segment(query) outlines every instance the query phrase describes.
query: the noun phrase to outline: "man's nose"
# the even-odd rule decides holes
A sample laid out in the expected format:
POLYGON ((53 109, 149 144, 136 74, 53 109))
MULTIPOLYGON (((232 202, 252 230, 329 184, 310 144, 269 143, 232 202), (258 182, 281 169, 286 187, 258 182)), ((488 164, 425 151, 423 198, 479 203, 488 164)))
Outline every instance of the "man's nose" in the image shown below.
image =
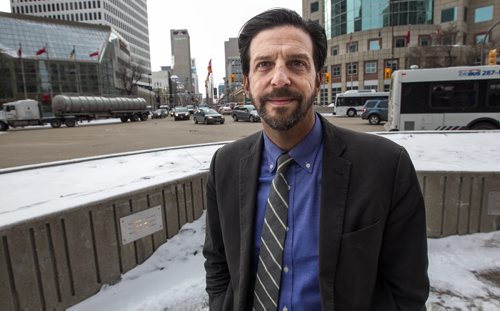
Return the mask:
POLYGON ((290 81, 288 73, 286 68, 282 66, 277 66, 273 74, 272 80, 271 82, 273 87, 281 87, 290 85, 290 81))

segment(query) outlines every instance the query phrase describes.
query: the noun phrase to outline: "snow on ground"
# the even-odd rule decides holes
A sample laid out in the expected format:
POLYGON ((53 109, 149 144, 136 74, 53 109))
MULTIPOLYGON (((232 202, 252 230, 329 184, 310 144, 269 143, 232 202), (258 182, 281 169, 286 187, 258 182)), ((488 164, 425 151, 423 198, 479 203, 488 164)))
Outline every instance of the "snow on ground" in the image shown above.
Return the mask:
MULTIPOLYGON (((42 167, 35 165, 29 170, 16 172, 11 169, 0 170, 0 196, 2 200, 0 207, 0 228, 29 218, 43 215, 122 193, 166 182, 208 169, 212 155, 223 143, 118 155, 108 158, 96 158, 91 161, 73 160, 71 164, 42 167)), ((204 289, 203 257, 201 253, 204 237, 204 215, 199 220, 184 226, 180 233, 159 248, 146 262, 123 275, 120 283, 104 286, 98 294, 74 306, 72 310, 207 310, 207 299, 204 289)), ((429 310, 500 310, 500 231, 486 233, 429 240, 429 272, 432 290, 428 303, 429 310)), ((462 171, 487 171, 500 172, 500 131, 478 133, 456 132, 422 133, 377 133, 402 145, 408 150, 417 170, 462 171)))

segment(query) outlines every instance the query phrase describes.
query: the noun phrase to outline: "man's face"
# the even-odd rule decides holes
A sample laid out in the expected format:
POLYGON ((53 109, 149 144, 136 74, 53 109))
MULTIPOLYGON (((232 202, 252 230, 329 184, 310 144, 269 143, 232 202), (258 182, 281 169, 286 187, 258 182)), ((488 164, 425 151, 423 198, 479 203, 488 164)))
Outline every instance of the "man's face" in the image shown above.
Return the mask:
POLYGON ((319 87, 320 78, 314 67, 312 41, 306 32, 298 28, 290 26, 282 26, 262 31, 256 35, 251 42, 249 51, 250 65, 249 75, 244 77, 244 85, 247 95, 251 97, 263 121, 272 129, 282 131, 288 130, 301 122, 313 122, 312 104, 319 87))

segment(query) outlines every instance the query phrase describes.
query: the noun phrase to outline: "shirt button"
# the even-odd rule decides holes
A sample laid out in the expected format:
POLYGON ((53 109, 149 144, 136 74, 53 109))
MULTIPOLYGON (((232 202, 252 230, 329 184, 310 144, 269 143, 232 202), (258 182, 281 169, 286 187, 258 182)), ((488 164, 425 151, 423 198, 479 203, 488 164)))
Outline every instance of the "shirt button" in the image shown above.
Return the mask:
POLYGON ((288 309, 285 305, 282 310, 284 311, 288 311, 288 309))
POLYGON ((311 164, 310 163, 306 163, 305 167, 306 165, 306 168, 310 168, 311 166, 311 164))
POLYGON ((285 266, 283 270, 285 273, 288 273, 289 270, 287 266, 285 266))
POLYGON ((272 170, 274 166, 273 165, 272 163, 269 167, 270 167, 270 170, 272 170))

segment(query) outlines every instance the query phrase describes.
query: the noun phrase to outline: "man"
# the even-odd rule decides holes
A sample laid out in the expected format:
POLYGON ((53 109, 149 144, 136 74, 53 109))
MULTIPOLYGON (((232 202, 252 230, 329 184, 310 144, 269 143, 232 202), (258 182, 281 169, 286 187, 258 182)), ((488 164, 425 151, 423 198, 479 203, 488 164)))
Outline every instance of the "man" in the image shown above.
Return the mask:
POLYGON ((284 9, 273 9, 256 16, 247 22, 240 32, 239 43, 245 91, 257 108, 261 117, 263 131, 224 146, 216 152, 212 160, 207 185, 207 224, 204 250, 207 287, 210 310, 423 310, 428 294, 426 227, 423 199, 412 163, 403 148, 383 138, 370 134, 358 133, 335 127, 313 111, 312 105, 320 87, 327 46, 324 30, 316 23, 304 20, 295 12, 284 9))

